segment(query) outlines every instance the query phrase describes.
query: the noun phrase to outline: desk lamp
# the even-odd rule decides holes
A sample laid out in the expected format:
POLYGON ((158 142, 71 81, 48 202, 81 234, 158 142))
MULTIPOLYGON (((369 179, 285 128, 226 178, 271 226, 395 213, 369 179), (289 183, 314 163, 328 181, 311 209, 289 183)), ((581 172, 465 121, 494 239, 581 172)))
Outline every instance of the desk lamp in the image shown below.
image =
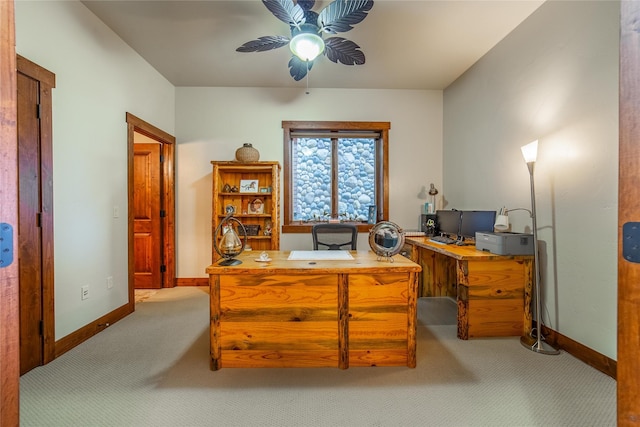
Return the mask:
POLYGON ((529 170, 531 195, 531 213, 533 233, 535 274, 533 284, 535 291, 536 304, 535 308, 536 328, 535 339, 533 332, 528 336, 522 336, 521 341, 522 345, 531 350, 538 353, 550 355, 556 355, 560 352, 544 341, 542 334, 541 289, 540 282, 541 277, 540 270, 536 216, 534 177, 534 167, 537 156, 538 140, 521 147, 522 154, 529 170))
POLYGON ((528 212, 531 218, 534 218, 531 210, 524 208, 520 208, 506 209, 506 207, 502 207, 499 211, 494 224, 494 230, 501 232, 508 232, 510 228, 509 218, 508 213, 514 211, 522 210, 528 212))

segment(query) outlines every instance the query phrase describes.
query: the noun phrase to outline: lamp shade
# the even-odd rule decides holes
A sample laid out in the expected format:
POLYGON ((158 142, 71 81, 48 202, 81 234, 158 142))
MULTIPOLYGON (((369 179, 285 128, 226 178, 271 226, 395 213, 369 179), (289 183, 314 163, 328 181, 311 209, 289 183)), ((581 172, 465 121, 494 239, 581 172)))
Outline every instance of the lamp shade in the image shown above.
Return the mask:
POLYGON ((505 213, 506 214, 501 214, 496 216, 496 220, 494 225, 494 229, 498 231, 507 231, 509 228, 509 219, 507 214, 505 213))
POLYGON ((311 24, 302 24, 299 30, 292 31, 292 38, 289 43, 290 49, 294 55, 304 61, 312 61, 323 52, 325 47, 324 40, 317 33, 318 27, 311 24))
POLYGON ((536 140, 526 145, 521 147, 522 154, 526 163, 528 163, 535 162, 537 158, 538 140, 536 140))

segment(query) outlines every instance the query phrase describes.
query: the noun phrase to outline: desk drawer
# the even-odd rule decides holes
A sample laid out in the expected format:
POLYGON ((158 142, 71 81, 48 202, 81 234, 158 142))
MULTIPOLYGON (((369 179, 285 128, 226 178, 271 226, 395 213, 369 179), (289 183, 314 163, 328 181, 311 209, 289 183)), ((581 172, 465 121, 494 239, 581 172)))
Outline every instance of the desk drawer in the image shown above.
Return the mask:
POLYGON ((463 339, 482 337, 515 336, 522 336, 525 317, 522 297, 518 298, 474 297, 472 293, 472 288, 459 284, 458 291, 458 338, 463 339))
POLYGON ((513 260, 503 261, 483 262, 469 261, 459 262, 458 273, 459 282, 457 295, 459 311, 459 325, 458 336, 463 339, 492 336, 522 336, 525 318, 524 299, 526 271, 524 262, 513 260))
POLYGON ((512 292, 519 288, 524 290, 525 266, 525 261, 509 260, 502 261, 458 261, 458 283, 474 288, 474 295, 477 289, 479 293, 483 287, 493 289, 494 296, 498 296, 499 292, 512 292))

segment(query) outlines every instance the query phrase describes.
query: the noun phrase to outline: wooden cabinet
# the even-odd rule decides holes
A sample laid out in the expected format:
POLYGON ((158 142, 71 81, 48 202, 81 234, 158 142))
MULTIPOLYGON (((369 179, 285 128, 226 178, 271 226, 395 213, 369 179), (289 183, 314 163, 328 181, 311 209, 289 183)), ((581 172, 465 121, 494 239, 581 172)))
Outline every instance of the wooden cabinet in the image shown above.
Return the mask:
POLYGON ((414 247, 405 251, 417 263, 423 268, 419 280, 419 295, 425 297, 452 297, 457 299, 457 308, 458 339, 466 339, 480 337, 513 336, 530 336, 532 320, 530 307, 533 276, 533 255, 498 255, 476 250, 475 246, 440 245, 429 241, 427 237, 408 237, 405 242, 414 247))
POLYGON ((280 242, 280 219, 279 180, 280 166, 278 162, 263 162, 241 163, 233 161, 212 161, 213 168, 212 227, 212 261, 216 261, 220 258, 213 246, 217 244, 215 240, 215 230, 226 215, 226 206, 232 206, 235 211, 234 217, 238 219, 246 227, 248 234, 246 243, 253 251, 274 250, 279 250, 280 242))

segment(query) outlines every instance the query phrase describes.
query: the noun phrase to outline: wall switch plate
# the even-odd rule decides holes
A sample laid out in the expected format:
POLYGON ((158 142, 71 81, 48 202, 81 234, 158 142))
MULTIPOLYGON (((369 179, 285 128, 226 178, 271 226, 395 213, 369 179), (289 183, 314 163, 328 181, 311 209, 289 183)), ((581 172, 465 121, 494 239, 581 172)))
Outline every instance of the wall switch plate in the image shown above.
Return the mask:
POLYGON ((89 297, 89 285, 86 285, 81 287, 81 299, 84 300, 88 299, 89 297))
POLYGON ((111 276, 106 277, 107 289, 109 289, 113 288, 113 277, 111 276))
POLYGON ((119 208, 118 206, 114 206, 113 209, 113 218, 119 218, 119 208))

